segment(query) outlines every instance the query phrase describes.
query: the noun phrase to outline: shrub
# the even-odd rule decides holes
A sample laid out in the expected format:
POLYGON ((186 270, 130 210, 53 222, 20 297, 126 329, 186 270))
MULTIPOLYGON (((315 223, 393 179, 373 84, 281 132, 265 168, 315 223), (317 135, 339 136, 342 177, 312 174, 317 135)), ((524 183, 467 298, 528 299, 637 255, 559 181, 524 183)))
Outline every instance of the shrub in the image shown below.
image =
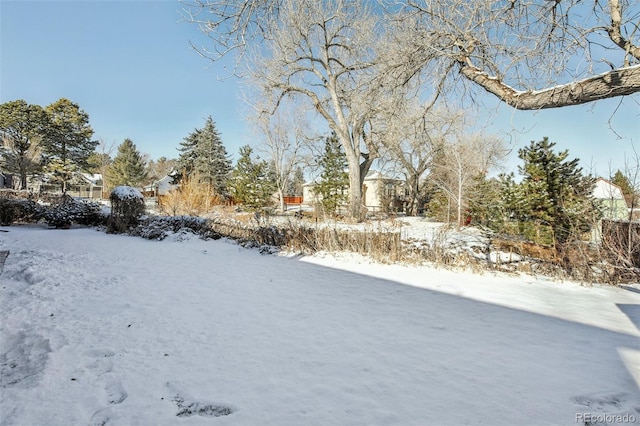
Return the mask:
POLYGON ((107 232, 114 233, 122 233, 128 231, 129 229, 138 225, 139 219, 145 212, 145 204, 142 194, 137 189, 127 186, 117 186, 111 193, 109 198, 111 202, 111 214, 107 223, 107 232))
POLYGON ((64 196, 61 201, 48 208, 44 214, 44 218, 48 225, 58 228, 64 228, 70 226, 72 222, 85 225, 96 225, 104 223, 104 218, 100 204, 93 202, 87 202, 75 199, 69 196, 64 196))
POLYGON ((0 199, 0 225, 5 226, 11 225, 15 219, 15 200, 6 199, 2 198, 4 199, 0 199))
POLYGON ((9 198, 0 198, 0 225, 7 226, 17 221, 26 222, 37 222, 44 216, 44 208, 33 201, 29 199, 21 199, 17 198, 13 199, 9 198))
POLYGON ((187 230, 205 239, 219 239, 221 236, 210 229, 209 221, 200 217, 186 216, 173 216, 169 217, 163 216, 154 216, 140 222, 137 227, 131 230, 132 234, 140 236, 147 239, 156 240, 163 240, 172 232, 180 232, 187 230))
POLYGON ((196 174, 190 178, 183 174, 179 188, 171 191, 159 199, 160 208, 163 213, 169 214, 174 216, 179 215, 189 215, 193 216, 209 212, 213 206, 218 205, 222 203, 222 198, 213 192, 211 185, 200 183, 200 176, 196 174))

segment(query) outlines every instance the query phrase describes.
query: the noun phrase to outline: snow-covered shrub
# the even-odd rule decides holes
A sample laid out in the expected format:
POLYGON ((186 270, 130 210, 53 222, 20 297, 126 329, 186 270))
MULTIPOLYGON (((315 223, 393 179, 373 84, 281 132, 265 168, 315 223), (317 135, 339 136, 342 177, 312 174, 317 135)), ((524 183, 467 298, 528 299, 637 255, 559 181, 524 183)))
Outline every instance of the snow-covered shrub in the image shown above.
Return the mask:
POLYGON ((93 202, 87 202, 75 199, 69 196, 64 196, 60 202, 47 208, 44 214, 44 218, 49 225, 58 228, 68 227, 72 223, 76 223, 86 225, 97 225, 104 222, 104 218, 101 212, 101 207, 99 203, 93 202))
POLYGON ((15 219, 15 211, 16 207, 15 204, 15 200, 8 199, 0 199, 0 225, 5 226, 11 225, 15 219))
POLYGON ((208 220, 203 218, 191 216, 153 216, 141 221, 138 226, 131 230, 132 234, 140 236, 147 239, 160 240, 164 239, 171 233, 176 233, 188 231, 205 239, 219 239, 221 235, 211 230, 208 220))
POLYGON ((140 217, 145 213, 145 206, 144 199, 140 191, 132 187, 126 186, 117 186, 111 193, 109 198, 111 203, 111 213, 107 225, 107 231, 113 233, 122 233, 128 231, 129 229, 138 225, 140 217))
POLYGON ((26 222, 36 222, 43 217, 44 209, 33 200, 17 198, 13 199, 9 198, 0 198, 0 225, 7 226, 17 221, 26 222))

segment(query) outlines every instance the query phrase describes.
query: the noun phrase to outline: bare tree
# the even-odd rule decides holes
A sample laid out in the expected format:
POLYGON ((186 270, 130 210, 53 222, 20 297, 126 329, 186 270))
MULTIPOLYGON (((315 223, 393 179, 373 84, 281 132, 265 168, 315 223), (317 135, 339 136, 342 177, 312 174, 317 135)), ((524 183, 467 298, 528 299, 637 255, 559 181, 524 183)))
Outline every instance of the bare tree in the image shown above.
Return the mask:
POLYGON ((275 177, 275 182, 278 195, 280 211, 284 211, 286 207, 284 197, 295 168, 300 164, 302 157, 302 152, 309 135, 305 134, 307 127, 306 118, 297 105, 287 105, 287 107, 282 106, 273 114, 260 112, 254 117, 256 129, 264 145, 262 149, 267 154, 267 160, 271 163, 275 177))
POLYGON ((108 170, 113 161, 112 157, 116 148, 115 141, 108 143, 103 138, 99 138, 98 143, 95 149, 95 153, 92 159, 94 169, 100 173, 102 177, 102 187, 103 197, 111 187, 108 181, 108 170))
POLYGON ((363 215, 362 202, 362 186, 364 177, 377 155, 377 146, 372 135, 372 126, 381 106, 376 100, 383 98, 375 79, 378 79, 375 48, 376 41, 380 35, 374 18, 369 8, 360 2, 300 0, 283 4, 280 9, 278 28, 272 32, 268 45, 269 53, 256 58, 251 71, 262 84, 266 92, 275 94, 276 104, 288 96, 299 97, 308 101, 336 134, 345 151, 349 170, 349 215, 355 219, 361 219, 363 215))
POLYGON ((193 4, 200 7, 190 14, 190 20, 200 23, 202 29, 209 34, 214 32, 218 38, 214 40, 213 59, 236 48, 242 49, 249 43, 259 40, 247 70, 254 80, 261 82, 265 96, 275 96, 274 109, 285 97, 305 98, 336 134, 347 155, 350 181, 349 190, 349 211, 352 218, 361 219, 363 215, 362 202, 362 185, 364 177, 378 154, 376 141, 372 131, 376 118, 386 104, 381 100, 388 98, 385 86, 380 83, 379 65, 377 58, 376 44, 381 37, 382 28, 369 3, 340 0, 330 0, 319 2, 314 0, 280 1, 269 2, 257 1, 210 0, 193 4))
POLYGON ((507 1, 485 0, 384 0, 388 13, 395 16, 394 40, 396 48, 387 50, 395 57, 389 65, 404 75, 404 81, 429 74, 439 76, 432 87, 436 92, 443 89, 445 80, 459 80, 459 76, 492 94, 514 108, 526 110, 563 107, 640 92, 640 3, 634 0, 610 0, 606 2, 577 0, 511 0, 507 1))
POLYGON ((413 102, 408 102, 409 106, 385 126, 383 157, 397 164, 399 170, 405 177, 407 192, 407 199, 406 212, 410 215, 416 215, 422 191, 424 175, 431 169, 435 154, 444 147, 444 141, 449 137, 451 133, 459 131, 459 124, 463 119, 463 112, 431 108, 427 110, 420 108, 413 102))
POLYGON ((433 166, 431 177, 437 185, 446 195, 450 206, 455 207, 458 229, 463 223, 463 213, 467 198, 467 191, 474 177, 481 173, 485 173, 500 162, 507 153, 501 140, 495 137, 478 134, 469 136, 459 133, 445 139, 440 146, 441 150, 433 166))

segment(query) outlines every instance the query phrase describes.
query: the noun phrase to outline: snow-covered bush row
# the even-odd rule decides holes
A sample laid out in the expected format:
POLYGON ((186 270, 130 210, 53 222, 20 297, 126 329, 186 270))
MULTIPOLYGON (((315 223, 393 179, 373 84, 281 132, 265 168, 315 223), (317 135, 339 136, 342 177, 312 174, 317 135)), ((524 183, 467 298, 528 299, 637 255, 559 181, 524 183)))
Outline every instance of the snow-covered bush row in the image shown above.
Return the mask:
POLYGON ((34 200, 35 197, 19 198, 0 198, 0 225, 9 225, 15 222, 32 223, 37 223, 44 220, 49 226, 59 227, 65 227, 74 223, 86 225, 99 225, 105 223, 106 218, 102 213, 102 208, 100 204, 95 202, 80 200, 67 196, 58 197, 50 204, 44 203, 38 198, 34 200))
POLYGON ((64 227, 69 226, 74 223, 94 226, 104 224, 106 219, 102 212, 102 208, 99 203, 87 201, 79 200, 66 196, 61 203, 47 207, 44 216, 45 221, 51 226, 58 227, 64 227))
POLYGON ((171 233, 176 233, 182 230, 188 230, 204 239, 219 239, 221 235, 211 230, 207 219, 190 216, 148 216, 141 219, 138 225, 130 230, 130 234, 153 240, 163 240, 171 233))
POLYGON ((32 200, 26 199, 0 198, 0 225, 7 226, 17 221, 24 222, 36 222, 43 218, 45 209, 32 200))

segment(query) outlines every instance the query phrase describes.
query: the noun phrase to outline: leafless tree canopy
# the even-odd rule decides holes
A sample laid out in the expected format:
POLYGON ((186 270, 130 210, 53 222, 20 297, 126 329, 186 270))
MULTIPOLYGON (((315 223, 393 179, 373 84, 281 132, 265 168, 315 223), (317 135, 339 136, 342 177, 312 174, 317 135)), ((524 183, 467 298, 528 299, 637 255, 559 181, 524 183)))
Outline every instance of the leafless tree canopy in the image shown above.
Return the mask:
POLYGON ((281 3, 277 8, 277 14, 265 18, 270 24, 262 26, 258 35, 263 42, 246 51, 246 74, 251 75, 251 79, 260 83, 264 99, 272 100, 272 110, 277 109, 281 102, 290 98, 301 99, 308 103, 336 134, 345 151, 349 165, 350 187, 349 195, 350 215, 356 218, 361 217, 362 193, 362 179, 377 156, 375 140, 372 134, 372 126, 386 103, 386 97, 380 96, 385 86, 375 83, 380 76, 376 45, 380 37, 381 29, 370 7, 363 2, 352 2, 344 0, 300 0, 281 3))
MULTIPOLYGON (((388 65, 387 71, 402 83, 420 76, 429 78, 421 82, 433 89, 433 99, 437 98, 451 81, 458 83, 459 77, 491 93, 509 105, 521 109, 552 108, 580 104, 606 98, 629 95, 640 91, 640 2, 633 0, 396 0, 379 0, 379 3, 364 1, 344 2, 343 7, 350 8, 371 4, 380 24, 388 25, 387 32, 392 41, 383 52, 388 65)), ((274 29, 282 28, 283 9, 297 6, 302 11, 311 4, 335 3, 275 0, 185 0, 187 19, 198 24, 203 32, 213 39, 212 47, 198 50, 204 55, 217 59, 232 51, 244 52, 244 48, 256 42, 272 39, 274 29)))
POLYGON ((387 12, 394 17, 394 40, 396 59, 391 62, 396 70, 401 70, 406 81, 428 71, 431 75, 455 77, 460 75, 517 109, 533 109, 552 108, 580 104, 606 98, 629 95, 640 91, 640 3, 635 0, 586 1, 582 0, 510 0, 506 1, 484 0, 393 0, 385 2, 387 12))
POLYGON ((273 169, 275 182, 279 199, 279 210, 284 211, 286 207, 284 199, 285 192, 292 177, 295 167, 299 165, 304 155, 303 151, 310 136, 306 133, 309 128, 304 109, 297 104, 282 106, 272 114, 266 112, 256 103, 256 115, 251 118, 258 134, 257 138, 262 142, 259 150, 265 152, 267 161, 269 161, 273 169))

